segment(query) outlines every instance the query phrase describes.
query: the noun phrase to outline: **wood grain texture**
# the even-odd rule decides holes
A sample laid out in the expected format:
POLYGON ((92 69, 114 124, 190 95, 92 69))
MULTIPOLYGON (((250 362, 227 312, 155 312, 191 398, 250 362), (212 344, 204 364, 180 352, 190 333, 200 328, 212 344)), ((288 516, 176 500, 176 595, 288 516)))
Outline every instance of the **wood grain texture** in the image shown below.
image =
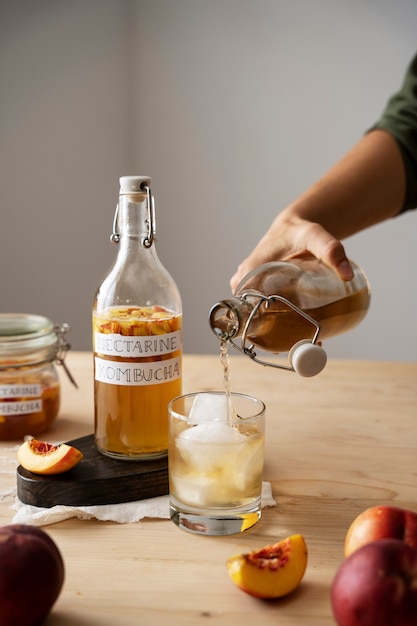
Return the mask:
MULTIPOLYGON (((271 481, 277 506, 263 510, 261 522, 246 534, 229 537, 209 537, 190 535, 178 529, 170 521, 146 519, 136 525, 71 519, 45 528, 61 549, 66 565, 66 578, 63 590, 45 626, 199 626, 251 626, 259 621, 264 626, 334 626, 329 595, 332 579, 343 558, 343 541, 349 525, 359 512, 374 504, 393 504, 417 510, 417 364, 349 361, 330 361, 323 373, 313 379, 300 379, 294 374, 260 366, 243 357, 232 355, 230 366, 232 390, 253 394, 265 401, 267 409, 265 481, 271 481), (225 563, 228 556, 264 546, 299 531, 305 536, 309 552, 307 571, 300 587, 287 598, 271 602, 262 602, 238 590, 228 578, 225 563)), ((62 374, 63 400, 60 415, 53 428, 45 437, 52 442, 66 441, 91 434, 93 422, 92 354, 74 353, 68 355, 68 363, 80 387, 77 392, 62 374)), ((184 360, 184 391, 221 389, 223 381, 220 360, 217 356, 185 355, 184 360)), ((5 490, 16 485, 16 445, 4 441, 0 446, 0 489, 5 490)), ((0 499, 0 524, 10 523, 13 515, 9 501, 0 499)))
POLYGON ((96 448, 93 434, 65 442, 83 452, 83 459, 72 469, 61 474, 43 476, 32 473, 21 466, 17 467, 17 494, 20 500, 26 504, 47 508, 57 505, 76 506, 86 506, 115 504, 135 501, 168 494, 169 490, 168 479, 168 465, 167 458, 143 461, 123 461, 112 459, 101 454, 96 448))

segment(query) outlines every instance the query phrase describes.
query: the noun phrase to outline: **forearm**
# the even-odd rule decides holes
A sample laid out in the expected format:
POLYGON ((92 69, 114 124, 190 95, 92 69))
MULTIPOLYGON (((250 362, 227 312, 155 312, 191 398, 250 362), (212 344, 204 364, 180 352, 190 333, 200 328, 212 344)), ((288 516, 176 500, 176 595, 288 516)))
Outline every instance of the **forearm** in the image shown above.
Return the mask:
POLYGON ((375 130, 368 134, 316 183, 283 211, 282 219, 299 218, 318 223, 336 238, 341 239, 387 219, 399 213, 402 207, 406 191, 406 177, 401 154, 395 139, 385 131, 375 130))
POLYGON ((337 270, 343 279, 350 280, 354 274, 347 259, 344 247, 340 240, 400 213, 406 193, 406 177, 402 157, 396 140, 385 131, 375 130, 366 135, 326 174, 295 201, 279 213, 268 230, 250 254, 239 266, 230 283, 233 291, 244 276, 256 266, 266 262, 292 258, 306 254, 312 254, 337 270))

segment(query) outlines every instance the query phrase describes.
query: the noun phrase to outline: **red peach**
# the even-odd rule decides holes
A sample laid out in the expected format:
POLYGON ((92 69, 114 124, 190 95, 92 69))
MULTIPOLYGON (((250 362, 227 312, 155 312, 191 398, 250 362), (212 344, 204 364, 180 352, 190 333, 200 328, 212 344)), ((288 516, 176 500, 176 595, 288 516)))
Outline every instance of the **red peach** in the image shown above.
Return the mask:
POLYGON ((0 527, 0 626, 39 626, 47 616, 58 597, 62 588, 64 579, 64 564, 61 554, 52 538, 39 528, 28 525, 17 524, 0 527))
POLYGON ((417 513, 413 511, 397 507, 380 505, 369 508, 364 511, 356 517, 348 530, 345 540, 344 552, 346 557, 365 544, 384 538, 397 538, 414 547, 417 548, 417 513))
POLYGON ((339 626, 417 626, 417 550, 399 539, 381 539, 367 544, 350 555, 339 568, 333 581, 331 589, 331 599, 334 616, 339 626))

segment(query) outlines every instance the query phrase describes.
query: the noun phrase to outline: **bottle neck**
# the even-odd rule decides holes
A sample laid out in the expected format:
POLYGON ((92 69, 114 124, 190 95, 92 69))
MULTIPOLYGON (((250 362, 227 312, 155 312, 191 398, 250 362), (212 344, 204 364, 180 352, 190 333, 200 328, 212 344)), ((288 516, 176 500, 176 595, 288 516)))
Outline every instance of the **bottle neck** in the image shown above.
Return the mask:
POLYGON ((118 206, 116 212, 112 238, 111 239, 115 242, 120 244, 119 255, 125 256, 131 252, 136 255, 142 252, 154 257, 156 256, 156 252, 154 244, 155 226, 155 221, 153 205, 153 200, 149 194, 145 191, 126 194, 120 194, 118 206))
POLYGON ((149 234, 150 228, 151 218, 150 214, 151 210, 148 203, 148 197, 146 193, 133 193, 120 195, 116 218, 115 230, 120 236, 129 237, 142 238, 142 242, 145 247, 151 247, 145 241, 149 234))
POLYGON ((250 301, 238 296, 220 301, 211 308, 209 315, 209 322, 212 330, 220 339, 226 341, 232 339, 241 335, 245 325, 253 309, 253 305, 250 301))

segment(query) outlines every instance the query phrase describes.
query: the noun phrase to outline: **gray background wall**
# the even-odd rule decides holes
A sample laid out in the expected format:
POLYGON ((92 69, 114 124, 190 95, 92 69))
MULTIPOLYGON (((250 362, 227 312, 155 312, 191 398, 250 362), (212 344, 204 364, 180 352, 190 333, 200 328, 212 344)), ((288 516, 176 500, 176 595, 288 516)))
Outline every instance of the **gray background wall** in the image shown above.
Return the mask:
MULTIPOLYGON (((264 232, 276 214, 337 160, 378 117, 388 97, 397 89, 416 46, 417 3, 413 0, 105 0, 0 0, 0 231, 1 311, 39 312, 55 320, 71 322, 73 349, 91 349, 90 311, 94 292, 116 251, 109 240, 120 175, 138 173, 152 175, 156 200, 159 256, 175 278, 184 298, 184 347, 187 352, 218 352, 218 345, 207 324, 208 309, 216 300, 229 294, 228 278, 264 232)), ((360 328, 326 343, 329 356, 368 359, 415 360, 417 344, 416 219, 415 211, 346 240, 347 253, 365 269, 373 288, 372 309, 360 328)))

